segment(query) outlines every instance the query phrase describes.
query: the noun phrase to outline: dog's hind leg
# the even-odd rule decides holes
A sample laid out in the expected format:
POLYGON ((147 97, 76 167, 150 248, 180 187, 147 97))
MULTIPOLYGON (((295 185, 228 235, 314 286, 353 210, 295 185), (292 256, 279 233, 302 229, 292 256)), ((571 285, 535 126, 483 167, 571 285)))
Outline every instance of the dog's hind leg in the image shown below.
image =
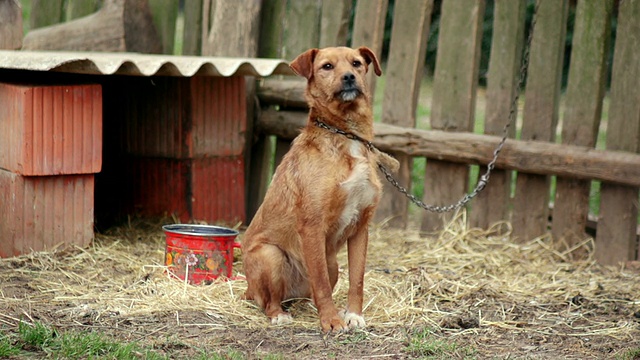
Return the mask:
POLYGON ((288 267, 284 253, 276 246, 264 243, 259 246, 254 248, 244 256, 243 261, 248 284, 248 288, 244 298, 255 300, 258 305, 263 309, 273 325, 280 325, 292 322, 291 315, 283 310, 281 303, 285 298, 287 285, 284 276, 283 270, 288 267))

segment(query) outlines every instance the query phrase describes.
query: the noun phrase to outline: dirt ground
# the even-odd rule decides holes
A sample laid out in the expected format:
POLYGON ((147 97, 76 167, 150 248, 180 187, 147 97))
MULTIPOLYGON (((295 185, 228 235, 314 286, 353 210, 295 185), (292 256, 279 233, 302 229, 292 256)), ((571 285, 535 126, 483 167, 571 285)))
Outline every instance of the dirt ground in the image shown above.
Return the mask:
MULTIPOLYGON (((316 359, 333 358, 360 359, 461 358, 490 359, 638 359, 640 351, 640 264, 632 262, 611 268, 602 267, 591 261, 579 262, 562 261, 563 253, 541 240, 519 245, 508 243, 508 234, 454 229, 436 239, 420 237, 416 232, 400 232, 372 229, 365 298, 366 329, 344 334, 322 335, 312 305, 304 299, 287 304, 294 317, 294 324, 280 327, 271 326, 254 304, 238 299, 245 286, 242 280, 192 286, 169 277, 163 268, 164 234, 153 224, 137 224, 122 227, 98 236, 92 248, 42 253, 0 260, 0 332, 15 332, 19 321, 46 324, 60 331, 96 331, 127 342, 138 342, 172 358, 190 358, 206 351, 224 355, 234 351, 249 359, 274 358, 316 359), (427 339, 419 336, 427 329, 430 334, 427 339)), ((334 297, 339 304, 344 304, 346 297, 346 275, 343 270, 334 297)), ((241 256, 238 252, 234 270, 240 269, 241 256)))

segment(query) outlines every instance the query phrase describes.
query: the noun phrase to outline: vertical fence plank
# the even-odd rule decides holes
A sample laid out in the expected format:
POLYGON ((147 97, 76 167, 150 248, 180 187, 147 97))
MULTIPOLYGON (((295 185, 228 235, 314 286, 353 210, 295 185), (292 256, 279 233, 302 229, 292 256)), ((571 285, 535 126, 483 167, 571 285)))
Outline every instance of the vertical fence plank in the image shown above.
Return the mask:
MULTIPOLYGON (((541 1, 539 5, 531 48, 521 140, 554 141, 558 117, 558 111, 563 58, 564 54, 568 0, 559 0, 555 1, 541 1)), ((546 233, 548 224, 549 176, 535 175, 519 173, 516 182, 516 190, 512 220, 514 236, 522 241, 528 240, 546 233)))
MULTIPOLYGON (((625 0, 620 3, 618 19, 617 36, 614 53, 612 78, 610 94, 610 107, 606 138, 607 149, 634 152, 638 152, 640 148, 640 89, 637 82, 640 77, 640 36, 640 24, 637 20, 640 16, 640 0, 625 0)), ((633 260, 635 256, 637 219, 638 219, 638 188, 602 183, 600 212, 596 238, 596 258, 601 264, 613 265, 621 261, 633 260)))
POLYGON ((101 1, 99 0, 67 0, 66 17, 67 21, 89 15, 97 11, 100 7, 101 1))
MULTIPOLYGON (((486 134, 502 136, 505 123, 509 120, 509 116, 520 78, 519 72, 521 65, 526 5, 525 1, 497 0, 494 6, 494 14, 492 44, 488 74, 488 82, 486 96, 486 111, 484 133, 486 134)), ((511 183, 511 171, 495 169, 491 174, 490 180, 483 192, 479 194, 472 204, 469 219, 470 226, 475 227, 487 228, 492 224, 507 219, 509 215, 511 183)), ((509 127, 509 137, 513 137, 515 133, 516 123, 509 127)), ((481 173, 486 172, 486 167, 481 169, 481 173)))
POLYGON ((23 28, 22 17, 22 9, 17 1, 10 0, 8 1, 0 1, 0 49, 9 49, 11 50, 20 49, 22 45, 23 28))
MULTIPOLYGON (((400 0, 395 3, 394 15, 389 55, 387 64, 382 116, 382 121, 390 124, 407 127, 416 127, 416 108, 424 64, 432 10, 433 6, 433 0, 400 0)), ((389 225, 398 228, 406 228, 408 219, 408 202, 406 197, 397 191, 390 183, 385 182, 385 187, 380 204, 375 216, 377 222, 389 219, 389 225)), ((411 184, 412 157, 393 154, 401 162, 400 170, 397 177, 402 184, 411 184)))
MULTIPOLYGON (((449 131, 471 131, 473 127, 480 52, 480 46, 485 5, 484 0, 461 0, 457 1, 445 1, 442 6, 441 21, 433 91, 431 123, 433 129, 449 131)), ((455 202, 467 191, 468 175, 468 166, 448 163, 428 158, 425 179, 424 202, 434 204, 443 205, 455 202)), ((421 230, 428 232, 435 230, 442 225, 441 215, 425 212, 422 219, 421 230)))
POLYGON ((352 0, 324 0, 322 3, 322 11, 319 46, 320 48, 332 46, 345 46, 347 43, 347 39, 349 27, 349 23, 352 7, 352 0))
MULTIPOLYGON (((386 16, 388 5, 388 0, 358 0, 356 5, 351 44, 352 47, 367 46, 379 57, 381 57, 384 34, 386 16)), ((375 93, 376 76, 371 71, 367 76, 367 80, 372 94, 375 93)))
POLYGON ((283 55, 283 45, 284 19, 286 7, 286 0, 264 0, 261 18, 261 25, 259 51, 259 56, 267 58, 281 58, 283 55))
POLYGON ((201 54, 203 11, 203 0, 189 0, 184 3, 184 29, 182 55, 199 55, 201 54))
POLYGON ((293 60, 296 56, 313 47, 318 47, 320 36, 321 1, 317 0, 290 0, 287 4, 285 19, 284 34, 284 53, 283 55, 286 60, 293 60))
MULTIPOLYGON (((602 106, 607 76, 606 76, 609 41, 611 33, 611 19, 613 7, 613 0, 578 2, 576 16, 568 84, 566 95, 566 106, 562 129, 562 143, 582 146, 595 147, 602 111, 602 106)), ((559 177, 557 183, 552 222, 552 233, 555 239, 564 238, 569 245, 573 246, 588 237, 585 231, 589 208, 590 181, 583 181, 559 177)), ((575 252, 576 257, 585 257, 586 251, 575 252)))
POLYGON ((179 0, 149 0, 150 9, 152 14, 154 24, 160 37, 162 45, 162 53, 167 54, 173 54, 174 52, 175 35, 176 29, 176 23, 179 7, 179 0))
MULTIPOLYGON (((262 4, 262 0, 247 0, 228 2, 204 0, 203 7, 202 40, 202 55, 215 56, 254 57, 258 54, 258 46, 262 4)), ((249 174, 251 170, 251 164, 250 160, 253 152, 252 140, 253 134, 255 82, 254 78, 246 77, 244 84, 244 90, 246 106, 246 123, 245 142, 246 146, 243 150, 244 159, 246 160, 244 169, 245 179, 243 206, 253 206, 250 196, 249 174)), ((250 219, 253 213, 252 209, 246 210, 245 219, 250 219)))
MULTIPOLYGON (((285 20, 283 32, 283 57, 288 60, 292 60, 297 56, 310 48, 318 47, 320 36, 319 31, 322 5, 320 1, 316 0, 289 0, 286 5, 285 16, 285 20)), ((282 158, 288 151, 290 147, 290 141, 281 139, 276 139, 275 162, 276 167, 281 162, 282 158)), ((299 81, 305 81, 300 78, 299 81)))
MULTIPOLYGON (((249 178, 246 183, 248 185, 247 192, 248 201, 247 206, 247 221, 251 221, 262 202, 266 193, 269 183, 271 167, 271 163, 274 158, 274 151, 270 137, 260 133, 252 145, 251 155, 248 160, 249 168, 249 178)), ((284 26, 284 16, 286 8, 286 0, 264 0, 261 15, 261 25, 259 49, 258 53, 259 57, 271 58, 282 58, 283 46, 282 46, 284 26)))
POLYGON ((258 45, 259 24, 261 5, 261 0, 237 0, 232 2, 205 0, 205 6, 203 6, 203 25, 202 54, 210 56, 252 57, 257 55, 258 45))
POLYGON ((63 21, 63 0, 32 0, 30 18, 30 28, 34 29, 59 23, 63 21))

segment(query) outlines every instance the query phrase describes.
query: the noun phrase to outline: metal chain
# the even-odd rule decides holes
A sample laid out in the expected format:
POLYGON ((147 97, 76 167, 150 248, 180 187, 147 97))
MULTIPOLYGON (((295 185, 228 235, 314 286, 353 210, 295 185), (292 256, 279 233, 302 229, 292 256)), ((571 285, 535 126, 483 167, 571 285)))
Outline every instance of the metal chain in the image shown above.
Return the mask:
MULTIPOLYGON (((537 0, 526 45, 523 54, 517 85, 511 106, 507 122, 504 126, 502 131, 503 135, 501 140, 493 152, 493 158, 487 165, 487 169, 485 173, 481 175, 476 186, 471 192, 466 194, 460 199, 456 203, 445 206, 439 206, 426 204, 422 201, 412 194, 395 179, 391 173, 385 166, 378 162, 379 169, 384 174, 387 181, 416 205, 428 211, 443 213, 459 209, 467 204, 481 192, 487 185, 492 171, 495 167, 498 157, 506 142, 511 124, 515 122, 516 114, 519 98, 519 92, 523 85, 525 80, 529 63, 529 58, 530 48, 538 10, 539 2, 537 0)), ((317 119, 315 119, 316 126, 341 135, 353 140, 361 142, 371 151, 378 150, 371 142, 356 135, 328 125, 317 119)))

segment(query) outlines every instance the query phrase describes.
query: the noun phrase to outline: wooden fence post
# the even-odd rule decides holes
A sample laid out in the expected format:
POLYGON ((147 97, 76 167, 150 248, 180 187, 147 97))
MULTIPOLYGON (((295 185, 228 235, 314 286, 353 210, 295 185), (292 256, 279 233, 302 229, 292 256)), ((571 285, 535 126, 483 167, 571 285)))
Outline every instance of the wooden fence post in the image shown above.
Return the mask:
MULTIPOLYGON (((607 77, 606 73, 609 43, 611 32, 611 18, 613 7, 613 0, 591 2, 587 1, 578 2, 574 30, 572 52, 566 96, 565 114, 562 129, 562 144, 568 144, 595 147, 602 113, 602 105, 607 77)), ((558 177, 557 182, 552 221, 552 233, 555 239, 564 238, 569 246, 574 246, 589 236, 585 232, 589 210, 589 195, 591 182, 558 177)), ((583 250, 574 253, 576 258, 584 258, 587 252, 583 250)))
MULTIPOLYGON (((640 151, 640 88, 637 83, 640 76, 640 63, 637 59, 640 55, 640 23, 637 19, 640 15, 640 0, 626 0, 619 3, 617 35, 614 53, 612 78, 610 94, 610 107, 606 138, 607 149, 634 152, 640 151)), ((600 212, 596 238, 596 258, 601 264, 614 265, 621 261, 633 260, 636 256, 636 230, 638 222, 638 210, 639 188, 602 183, 600 212)))
MULTIPOLYGON (((382 122, 407 127, 416 127, 416 106, 421 83, 433 4, 433 0, 407 1, 396 1, 395 5, 389 57, 387 64, 382 116, 382 122)), ((384 180, 384 192, 379 206, 375 216, 377 222, 388 220, 390 226, 398 228, 406 228, 408 220, 408 203, 407 198, 391 185, 384 180)), ((412 157, 400 154, 393 154, 400 162, 400 169, 396 178, 403 184, 410 185, 411 179, 412 157)))
POLYGON ((201 55, 202 38, 203 0, 189 0, 184 3, 184 27, 183 42, 182 55, 201 55))
MULTIPOLYGON (((351 45, 352 47, 367 46, 380 58, 382 54, 382 49, 387 10, 388 6, 388 0, 358 0, 356 6, 351 45)), ((372 72, 367 75, 367 80, 370 87, 371 94, 375 94, 376 75, 372 72)))
POLYGON ((162 44, 162 53, 173 55, 174 49, 176 26, 176 22, 178 14, 179 0, 149 0, 149 4, 154 23, 162 44))
MULTIPOLYGON (((561 76, 565 43, 566 23, 568 8, 568 0, 559 0, 555 1, 541 1, 536 15, 536 22, 531 47, 521 138, 523 140, 554 141, 557 126, 561 76)), ((521 241, 527 241, 546 233, 548 226, 549 187, 550 183, 548 176, 518 173, 516 184, 516 191, 512 219, 513 235, 521 241)))
POLYGON ((322 13, 320 25, 320 33, 319 46, 320 48, 332 46, 345 46, 347 43, 347 38, 349 27, 350 14, 352 9, 352 0, 324 0, 322 3, 322 13))
POLYGON ((67 0, 66 17, 67 21, 74 19, 83 17, 91 14, 99 10, 100 6, 100 0, 67 0))
POLYGON ((30 18, 30 29, 34 29, 53 25, 61 22, 64 20, 63 15, 63 0, 32 0, 30 18))
MULTIPOLYGON (((509 120, 509 116, 515 94, 519 91, 518 84, 520 77, 521 60, 526 9, 526 1, 517 1, 503 0, 495 2, 494 9, 493 34, 488 75, 488 82, 486 95, 485 134, 502 136, 505 123, 509 120)), ((490 181, 482 193, 473 201, 469 215, 469 225, 473 227, 487 228, 492 224, 509 218, 512 171, 494 169, 490 176, 490 181)), ((512 123, 509 129, 509 137, 514 137, 516 124, 512 123)), ((487 167, 481 167, 480 172, 484 173, 487 167)), ((514 115, 517 116, 517 103, 514 115)))
POLYGON ((252 57, 257 56, 260 12, 262 0, 246 0, 229 2, 221 1, 205 0, 203 9, 202 42, 202 54, 208 56, 252 57))
POLYGON ((17 0, 11 0, 7 1, 0 1, 0 49, 6 49, 13 50, 20 49, 22 45, 23 28, 22 17, 22 10, 20 5, 17 0))
MULTIPOLYGON (((482 23, 485 6, 485 0, 443 1, 440 23, 441 27, 438 42, 438 48, 433 91, 431 123, 433 129, 449 131, 469 131, 473 130, 482 30, 482 23)), ((468 166, 449 163, 430 158, 427 161, 425 179, 424 202, 437 205, 447 205, 456 201, 466 193, 468 181, 468 166)), ((442 215, 425 212, 422 219, 421 230, 428 233, 442 227, 442 215)), ((448 221, 452 215, 444 215, 448 221)))

